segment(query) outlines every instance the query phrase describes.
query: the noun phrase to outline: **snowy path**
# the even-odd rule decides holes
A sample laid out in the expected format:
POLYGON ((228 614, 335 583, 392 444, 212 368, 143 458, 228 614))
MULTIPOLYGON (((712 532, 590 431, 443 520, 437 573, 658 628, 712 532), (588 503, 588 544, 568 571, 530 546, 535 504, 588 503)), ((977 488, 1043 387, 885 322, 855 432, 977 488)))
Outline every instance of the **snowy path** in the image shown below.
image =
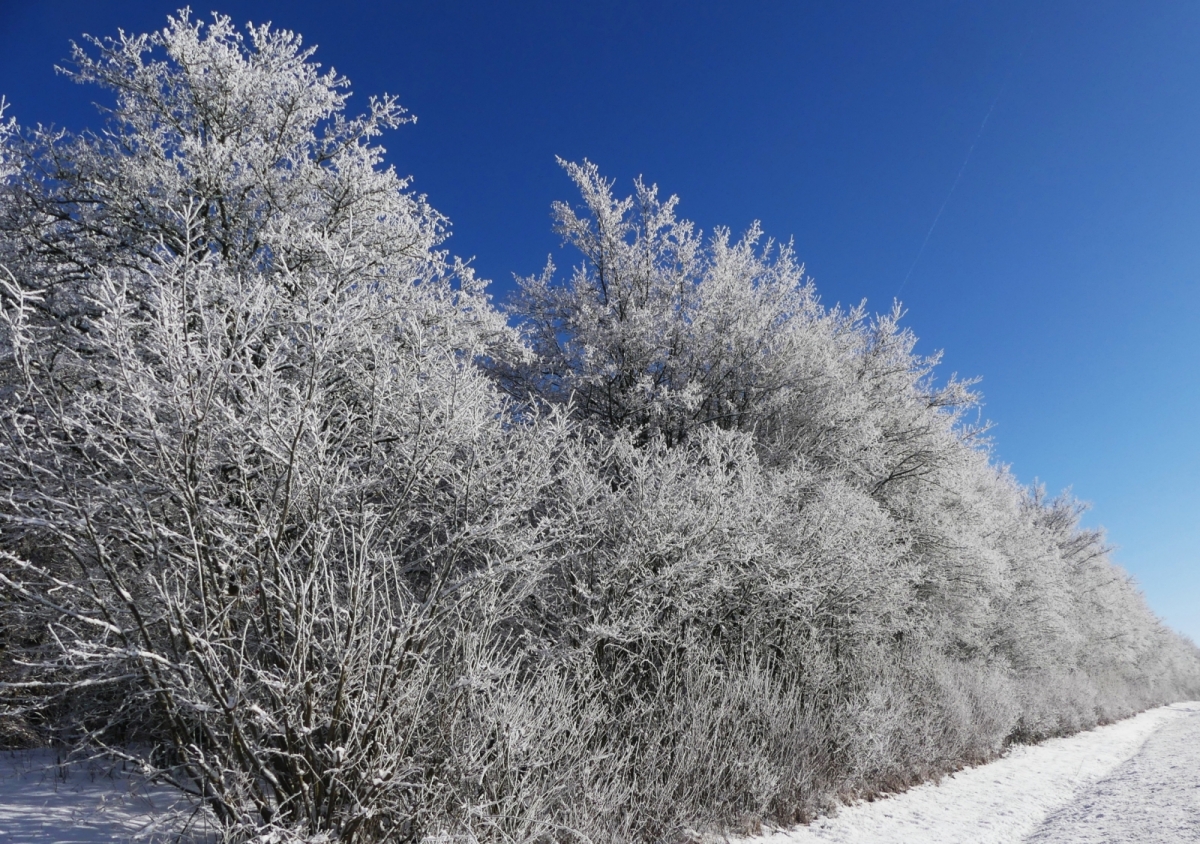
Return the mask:
POLYGON ((1067 806, 1051 815, 1026 841, 1030 844, 1107 844, 1119 842, 1137 842, 1141 844, 1177 844, 1181 842, 1200 842, 1200 715, 1200 711, 1166 724, 1151 736, 1138 754, 1118 767, 1112 774, 1083 791, 1067 806))
POLYGON ((1013 749, 1005 758, 946 777, 940 785, 924 785, 887 799, 842 808, 837 817, 821 819, 810 825, 754 839, 755 844, 961 844, 1124 844, 1129 841, 1150 844, 1192 844, 1200 841, 1200 701, 1158 708, 1118 723, 1073 736, 1013 749))

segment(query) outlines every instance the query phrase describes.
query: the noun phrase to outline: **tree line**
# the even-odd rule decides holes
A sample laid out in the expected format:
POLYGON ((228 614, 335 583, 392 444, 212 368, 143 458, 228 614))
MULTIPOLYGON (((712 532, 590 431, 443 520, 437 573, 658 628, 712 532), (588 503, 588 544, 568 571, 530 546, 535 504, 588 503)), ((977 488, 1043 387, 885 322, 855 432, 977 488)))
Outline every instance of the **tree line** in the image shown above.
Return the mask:
POLYGON ((195 20, 182 11, 160 32, 90 40, 74 48, 72 77, 111 96, 103 130, 78 132, 0 125, 0 737, 8 746, 49 742, 117 757, 189 794, 227 841, 661 841, 805 821, 847 799, 892 791, 1001 753, 1008 745, 1081 730, 1168 701, 1200 696, 1200 649, 1158 620, 1071 499, 1020 485, 993 456, 970 381, 937 378, 938 358, 919 355, 900 313, 824 307, 793 250, 759 231, 702 233, 640 179, 626 198, 590 163, 560 162, 583 203, 554 205, 555 227, 581 261, 564 278, 551 263, 500 309, 468 266, 443 249, 449 223, 386 164, 377 137, 411 119, 393 97, 372 98, 364 115, 347 115, 348 80, 319 66, 294 32, 195 20))

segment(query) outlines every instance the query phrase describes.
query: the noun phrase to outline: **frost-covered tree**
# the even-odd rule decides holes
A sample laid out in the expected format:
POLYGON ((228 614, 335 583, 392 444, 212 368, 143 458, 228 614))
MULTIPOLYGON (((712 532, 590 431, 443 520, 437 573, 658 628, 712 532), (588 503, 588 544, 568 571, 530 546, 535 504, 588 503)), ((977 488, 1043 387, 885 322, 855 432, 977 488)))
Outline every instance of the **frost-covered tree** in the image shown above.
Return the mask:
POLYGON ((513 393, 524 398, 531 392, 552 403, 570 403, 580 415, 613 430, 630 429, 645 437, 661 436, 670 444, 683 441, 699 426, 711 424, 730 430, 750 430, 768 424, 782 392, 817 374, 808 354, 822 351, 813 338, 826 330, 813 289, 789 246, 764 242, 757 224, 735 243, 723 228, 706 241, 689 222, 675 218, 676 197, 660 201, 656 187, 637 181, 635 196, 617 200, 594 164, 560 162, 582 193, 587 216, 579 216, 567 202, 554 204, 556 229, 584 258, 565 285, 556 282, 552 263, 540 276, 523 279, 513 311, 524 323, 535 356, 532 362, 501 369, 503 378, 513 393))
MULTIPOLYGON (((381 132, 413 120, 393 97, 370 98, 366 114, 347 116, 348 81, 332 70, 323 72, 297 34, 260 25, 239 33, 228 18, 217 15, 209 25, 191 19, 185 9, 158 33, 89 40, 73 50, 74 68, 66 72, 78 82, 99 85, 115 97, 103 132, 74 135, 39 127, 13 148, 22 173, 3 225, 23 252, 24 284, 52 294, 75 278, 87 278, 96 267, 142 269, 182 258, 196 262, 217 254, 228 273, 257 272, 284 286, 298 272, 317 271, 351 284, 374 276, 449 287, 445 255, 433 251, 445 235, 445 220, 390 167, 382 167, 383 148, 374 142, 381 132)), ((488 333, 502 328, 487 308, 471 308, 483 289, 464 267, 454 274, 454 310, 477 315, 488 333)))
POLYGON ((523 283, 511 331, 467 268, 440 250, 447 223, 383 162, 378 133, 409 119, 390 97, 348 117, 346 80, 320 70, 295 34, 177 15, 160 33, 98 41, 76 51, 74 76, 114 95, 105 131, 77 136, 0 122, 0 485, 0 742, 17 733, 115 753, 192 795, 229 841, 537 841, 660 840, 806 819, 845 795, 892 790, 1000 751, 1006 743, 1069 731, 1200 689, 1200 652, 1161 626, 1071 502, 1021 487, 994 459, 965 416, 974 403, 969 383, 940 380, 895 311, 824 309, 791 250, 750 232, 702 236, 642 181, 622 200, 592 164, 563 164, 585 197, 582 211, 556 205, 557 229, 584 257, 564 284, 548 271, 523 283))
POLYGON ((435 250, 444 222, 389 169, 369 140, 403 114, 392 100, 375 101, 365 118, 345 117, 344 80, 320 73, 292 34, 252 27, 245 38, 219 15, 207 28, 182 14, 160 33, 97 43, 99 57, 77 51, 78 77, 117 92, 107 132, 78 138, 37 130, 16 144, 6 223, 0 352, 5 375, 0 441, 0 476, 8 493, 0 509, 0 587, 5 597, 5 629, 38 633, 5 641, 4 704, 30 712, 47 703, 59 736, 106 748, 192 794, 234 840, 292 833, 350 841, 417 836, 457 800, 458 764, 450 741, 472 741, 470 696, 505 672, 500 627, 534 584, 554 522, 544 492, 562 469, 562 424, 516 425, 503 398, 473 363, 507 330, 472 275, 435 250))
MULTIPOLYGON (((593 164, 563 164, 582 194, 585 208, 554 207, 558 230, 584 259, 564 283, 551 266, 538 278, 525 279, 514 305, 534 353, 531 362, 497 368, 511 394, 567 407, 620 442, 625 436, 652 452, 685 446, 679 458, 695 473, 690 482, 739 497, 706 474, 713 463, 731 460, 748 473, 766 472, 753 497, 757 509, 738 511, 748 535, 770 537, 720 573, 705 567, 720 557, 700 528, 639 541, 632 513, 620 520, 623 534, 610 547, 658 548, 663 536, 674 553, 643 552, 649 572, 628 568, 623 557, 595 563, 622 583, 645 583, 653 613, 644 617, 620 650, 644 661, 662 642, 686 640, 685 629, 720 630, 692 653, 720 653, 730 640, 819 704, 809 715, 831 725, 823 739, 842 749, 869 781, 903 780, 948 758, 985 758, 1013 738, 1035 738, 1092 723, 1159 699, 1157 690, 1188 686, 1177 670, 1157 666, 1150 632, 1159 626, 1132 587, 1111 565, 1095 535, 1080 529, 1068 499, 1048 503, 995 465, 979 427, 966 418, 976 402, 970 381, 936 378, 938 356, 919 355, 900 309, 869 318, 863 308, 829 311, 820 305, 790 250, 757 249, 758 227, 732 246, 725 230, 706 241, 690 223, 675 218, 676 199, 660 202, 656 189, 638 181, 634 196, 619 200, 593 164), (743 433, 753 442, 753 451, 717 459, 699 447, 713 427, 743 433), (740 583, 732 604, 687 590, 694 582, 740 583), (688 549, 709 549, 689 565, 688 549)), ((651 525, 695 505, 659 491, 650 499, 651 525)), ((627 463, 615 472, 637 490, 659 490, 641 470, 627 463)), ((1195 652, 1177 644, 1162 646, 1194 666, 1195 652)), ((600 614, 630 620, 633 610, 600 614)), ((698 520, 717 529, 715 514, 698 520)))
POLYGON ((555 280, 553 263, 539 276, 524 279, 511 310, 521 321, 533 351, 532 361, 498 367, 504 384, 520 399, 531 393, 550 403, 571 404, 576 414, 610 430, 624 429, 677 444, 702 425, 754 433, 764 456, 777 463, 803 458, 855 472, 876 494, 899 480, 927 475, 944 443, 975 432, 955 428, 975 400, 966 381, 936 385, 932 375, 939 358, 914 355, 915 336, 900 325, 900 310, 868 321, 862 308, 825 310, 791 247, 765 240, 757 223, 736 243, 725 228, 705 239, 690 222, 676 218, 677 197, 659 200, 657 188, 637 180, 634 195, 618 200, 595 164, 560 162, 583 195, 583 216, 564 202, 553 205, 557 232, 584 257, 565 282, 555 280))
POLYGON ((412 301, 378 280, 370 290, 336 289, 322 276, 290 279, 306 295, 285 294, 261 277, 230 278, 216 265, 179 263, 146 277, 107 272, 88 286, 85 302, 97 309, 80 352, 50 341, 28 306, 7 309, 5 328, 21 378, 8 400, 0 468, 14 493, 4 508, 6 546, 0 580, 7 596, 42 611, 53 641, 27 655, 30 691, 118 689, 117 697, 95 696, 74 727, 193 793, 232 831, 290 827, 336 830, 347 841, 384 834, 393 822, 420 823, 420 808, 409 801, 415 782, 448 762, 434 727, 457 693, 444 676, 464 671, 455 636, 485 634, 534 581, 542 533, 526 517, 555 473, 553 428, 524 432, 507 423, 503 405, 487 381, 424 325, 412 301), (148 758, 120 746, 125 737, 161 742, 148 758), (126 305, 135 282, 141 309, 126 305))

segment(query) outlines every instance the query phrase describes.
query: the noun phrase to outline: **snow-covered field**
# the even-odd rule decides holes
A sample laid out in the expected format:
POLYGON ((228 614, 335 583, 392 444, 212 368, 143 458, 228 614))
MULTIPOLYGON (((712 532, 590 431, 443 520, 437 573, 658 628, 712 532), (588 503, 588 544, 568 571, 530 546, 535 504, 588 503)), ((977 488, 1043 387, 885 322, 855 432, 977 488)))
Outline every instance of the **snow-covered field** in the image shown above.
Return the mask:
POLYGON ((1003 758, 883 800, 844 807, 836 817, 820 819, 807 826, 752 839, 757 844, 814 844, 821 841, 842 844, 1033 844, 1195 844, 1200 841, 1200 701, 1161 707, 1112 725, 1034 746, 1015 747, 1003 758))
MULTIPOLYGON (((1200 841, 1200 701, 1161 707, 1116 724, 1035 746, 1018 747, 996 762, 959 772, 937 784, 924 785, 888 799, 845 807, 835 817, 821 819, 808 826, 743 840, 743 844, 810 844, 827 841, 842 844, 1103 844, 1192 844, 1200 841)), ((0 844, 74 844, 153 839, 168 831, 160 822, 174 798, 168 790, 143 788, 123 772, 90 764, 60 769, 52 752, 0 754, 0 844)))

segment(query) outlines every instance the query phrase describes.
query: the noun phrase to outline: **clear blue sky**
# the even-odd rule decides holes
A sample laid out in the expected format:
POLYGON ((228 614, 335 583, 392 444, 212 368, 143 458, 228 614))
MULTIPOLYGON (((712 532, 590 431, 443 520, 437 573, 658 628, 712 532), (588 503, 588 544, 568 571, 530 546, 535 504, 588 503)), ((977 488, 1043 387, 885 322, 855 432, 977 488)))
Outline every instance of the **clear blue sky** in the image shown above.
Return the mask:
MULTIPOLYGON (((826 303, 858 303, 885 310, 899 292, 924 351, 945 350, 945 374, 980 375, 998 456, 1026 483, 1040 478, 1052 492, 1068 487, 1094 506, 1087 523, 1106 527, 1117 556, 1167 621, 1200 642, 1200 43, 1200 2, 1109 2, 668 2, 236 2, 224 0, 217 9, 239 21, 268 21, 301 32, 323 61, 350 77, 359 104, 371 93, 393 92, 420 120, 384 139, 392 162, 455 224, 450 248, 474 261, 502 298, 514 273, 534 274, 559 244, 550 229, 550 201, 575 198, 553 157, 589 158, 626 188, 639 173, 682 199, 681 212, 707 230, 722 223, 740 231, 756 219, 776 238, 793 238, 826 303)), ((80 127, 99 123, 90 103, 98 94, 53 75, 74 37, 160 28, 177 2, 0 1, 0 88, 18 121, 80 127)))

